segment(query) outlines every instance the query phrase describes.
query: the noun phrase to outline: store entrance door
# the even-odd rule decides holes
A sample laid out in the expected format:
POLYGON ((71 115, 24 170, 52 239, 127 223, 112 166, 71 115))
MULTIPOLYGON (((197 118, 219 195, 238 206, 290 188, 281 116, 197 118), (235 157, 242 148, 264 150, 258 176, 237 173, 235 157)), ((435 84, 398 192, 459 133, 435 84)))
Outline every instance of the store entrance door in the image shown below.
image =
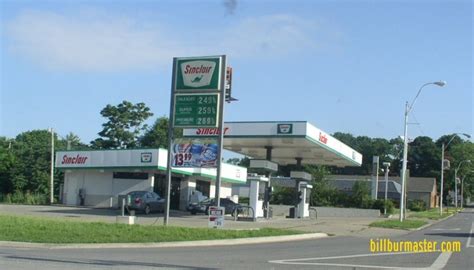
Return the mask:
MULTIPOLYGON (((177 177, 172 177, 171 183, 170 200, 170 209, 177 210, 179 210, 180 198, 180 194, 181 178, 177 177)), ((155 178, 154 191, 155 192, 159 195, 164 198, 165 197, 166 187, 166 175, 159 174, 155 174, 155 178)))

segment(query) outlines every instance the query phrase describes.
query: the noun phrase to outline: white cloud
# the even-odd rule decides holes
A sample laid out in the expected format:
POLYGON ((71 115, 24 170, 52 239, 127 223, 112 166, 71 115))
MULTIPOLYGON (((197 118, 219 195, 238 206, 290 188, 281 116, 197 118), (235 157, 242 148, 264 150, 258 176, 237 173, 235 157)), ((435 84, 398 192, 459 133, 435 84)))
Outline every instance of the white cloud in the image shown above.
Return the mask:
POLYGON ((248 57, 290 54, 315 47, 314 34, 317 30, 317 25, 310 21, 301 19, 290 15, 272 15, 245 19, 222 30, 216 29, 201 30, 200 35, 190 37, 178 29, 173 29, 155 24, 140 23, 136 20, 121 16, 113 17, 95 13, 79 13, 74 16, 68 16, 51 12, 29 10, 22 12, 8 24, 8 34, 10 47, 16 52, 27 57, 44 66, 63 69, 86 71, 111 71, 141 69, 168 66, 173 56, 196 55, 223 53, 236 57, 248 57), (197 45, 190 49, 189 43, 197 45))

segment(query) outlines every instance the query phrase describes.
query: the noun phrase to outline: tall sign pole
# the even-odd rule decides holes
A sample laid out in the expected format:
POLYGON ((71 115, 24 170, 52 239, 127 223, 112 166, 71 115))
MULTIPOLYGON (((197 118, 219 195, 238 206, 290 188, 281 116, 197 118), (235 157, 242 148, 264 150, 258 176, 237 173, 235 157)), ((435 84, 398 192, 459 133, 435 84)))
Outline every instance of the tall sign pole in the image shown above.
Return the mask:
POLYGON ((218 147, 217 162, 216 180, 215 199, 218 207, 220 207, 220 198, 221 176, 221 170, 223 145, 224 135, 224 121, 223 117, 224 113, 225 95, 225 88, 226 82, 225 78, 227 66, 226 68, 226 55, 222 56, 221 73, 222 78, 220 84, 221 94, 220 92, 221 97, 219 100, 219 124, 218 128, 219 132, 218 143, 219 149, 218 147))
POLYGON ((172 167, 186 167, 190 168, 217 167, 216 178, 216 192, 217 206, 220 206, 221 165, 223 142, 223 114, 225 98, 226 78, 226 55, 212 56, 177 58, 173 58, 173 69, 170 104, 170 111, 168 131, 168 151, 165 205, 164 225, 168 225, 169 219, 170 199, 172 176, 172 167), (175 141, 174 131, 175 127, 184 128, 218 128, 220 134, 217 144, 197 145, 175 141))
POLYGON ((167 180, 166 183, 165 198, 164 221, 164 226, 168 225, 169 221, 170 199, 171 186, 172 174, 171 168, 172 164, 172 151, 174 136, 174 107, 175 97, 174 90, 176 82, 176 75, 175 77, 176 69, 176 57, 173 60, 173 72, 171 88, 170 106, 170 110, 168 128, 168 147, 166 178, 167 180))

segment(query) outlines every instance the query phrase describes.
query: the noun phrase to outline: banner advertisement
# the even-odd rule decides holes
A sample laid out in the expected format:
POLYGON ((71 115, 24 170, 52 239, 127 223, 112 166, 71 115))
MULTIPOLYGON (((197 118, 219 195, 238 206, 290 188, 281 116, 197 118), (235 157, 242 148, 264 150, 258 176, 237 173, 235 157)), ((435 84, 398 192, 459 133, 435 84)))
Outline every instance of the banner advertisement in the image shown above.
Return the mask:
POLYGON ((183 138, 179 139, 175 139, 172 149, 172 166, 175 167, 202 168, 217 168, 217 156, 219 148, 217 142, 217 138, 196 139, 190 138, 183 138))

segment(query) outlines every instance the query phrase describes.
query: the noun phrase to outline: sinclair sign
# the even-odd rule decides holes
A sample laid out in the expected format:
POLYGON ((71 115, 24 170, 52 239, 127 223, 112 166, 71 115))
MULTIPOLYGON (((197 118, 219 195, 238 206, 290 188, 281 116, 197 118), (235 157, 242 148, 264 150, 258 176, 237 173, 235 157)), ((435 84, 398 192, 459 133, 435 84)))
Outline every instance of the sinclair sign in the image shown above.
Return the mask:
POLYGON ((176 58, 175 84, 174 91, 179 91, 194 92, 191 90, 208 91, 220 91, 220 84, 222 57, 217 57, 182 58, 176 58))

